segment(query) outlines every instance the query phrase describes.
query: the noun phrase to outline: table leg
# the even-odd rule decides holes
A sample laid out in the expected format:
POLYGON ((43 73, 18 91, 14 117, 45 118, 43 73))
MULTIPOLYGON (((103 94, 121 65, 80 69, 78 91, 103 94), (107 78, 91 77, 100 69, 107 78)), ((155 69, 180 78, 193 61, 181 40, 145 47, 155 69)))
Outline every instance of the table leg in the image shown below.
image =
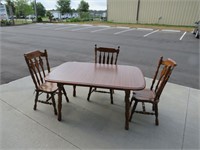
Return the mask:
POLYGON ((76 85, 73 85, 73 97, 76 97, 76 85))
POLYGON ((130 90, 126 90, 125 93, 125 129, 128 130, 129 130, 129 120, 130 106, 129 98, 130 96, 130 90))
POLYGON ((58 87, 58 121, 61 121, 62 117, 61 115, 62 103, 62 91, 63 85, 58 83, 57 85, 58 87))

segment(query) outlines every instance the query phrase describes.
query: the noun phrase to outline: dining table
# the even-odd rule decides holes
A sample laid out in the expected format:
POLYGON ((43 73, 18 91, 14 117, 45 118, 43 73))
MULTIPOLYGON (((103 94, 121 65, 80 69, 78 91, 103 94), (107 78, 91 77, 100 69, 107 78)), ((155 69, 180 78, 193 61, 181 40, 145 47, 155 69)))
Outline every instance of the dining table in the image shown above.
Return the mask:
POLYGON ((58 89, 58 120, 61 121, 62 119, 62 112, 61 114, 62 106, 62 89, 64 85, 82 86, 89 87, 103 88, 108 89, 117 90, 121 90, 125 92, 125 129, 128 130, 129 128, 130 101, 130 97, 131 91, 136 91, 144 89, 146 85, 144 76, 142 72, 139 68, 135 66, 123 65, 104 64, 85 62, 66 62, 58 66, 53 70, 45 77, 45 81, 55 83, 57 83, 58 89))

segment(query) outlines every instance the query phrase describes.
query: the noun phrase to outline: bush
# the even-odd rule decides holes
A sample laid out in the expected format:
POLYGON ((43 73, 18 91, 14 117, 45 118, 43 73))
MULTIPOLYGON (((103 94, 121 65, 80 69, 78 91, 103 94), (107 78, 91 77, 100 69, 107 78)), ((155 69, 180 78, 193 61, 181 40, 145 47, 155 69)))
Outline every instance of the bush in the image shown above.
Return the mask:
POLYGON ((49 19, 50 23, 51 22, 54 16, 53 15, 49 10, 48 12, 47 10, 46 15, 49 19))
POLYGON ((38 22, 42 22, 42 17, 40 16, 38 16, 37 20, 38 22))
POLYGON ((80 22, 89 21, 93 21, 93 18, 69 18, 71 19, 67 19, 66 22, 80 22))
POLYGON ((11 24, 10 20, 1 20, 1 24, 0 25, 3 26, 7 26, 11 25, 11 24))
POLYGON ((90 16, 89 12, 79 12, 80 18, 85 19, 86 18, 90 18, 90 16))
POLYGON ((79 18, 69 18, 71 19, 67 19, 66 22, 79 22, 83 21, 79 18))

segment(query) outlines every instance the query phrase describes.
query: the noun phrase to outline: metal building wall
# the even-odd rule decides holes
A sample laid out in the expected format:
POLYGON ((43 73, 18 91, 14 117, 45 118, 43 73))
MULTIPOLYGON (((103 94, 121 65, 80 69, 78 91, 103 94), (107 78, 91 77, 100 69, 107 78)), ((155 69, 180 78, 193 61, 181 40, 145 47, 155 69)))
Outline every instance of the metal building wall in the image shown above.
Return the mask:
POLYGON ((108 21, 118 22, 129 23, 135 23, 136 21, 137 2, 137 0, 107 0, 107 13, 108 21))
MULTIPOLYGON (((157 23, 161 24, 176 25, 194 25, 194 21, 200 20, 200 0, 140 0, 140 4, 139 13, 138 23, 157 24, 157 23)), ((108 6, 108 20, 111 21, 117 22, 132 23, 136 23, 137 11, 138 0, 107 0, 108 6)))
POLYGON ((149 23, 147 24, 156 23, 173 25, 194 25, 194 22, 198 20, 199 18, 200 12, 200 8, 199 6, 200 0, 141 0, 140 10, 139 19, 139 23, 149 23), (160 21, 159 19, 160 17, 160 21))

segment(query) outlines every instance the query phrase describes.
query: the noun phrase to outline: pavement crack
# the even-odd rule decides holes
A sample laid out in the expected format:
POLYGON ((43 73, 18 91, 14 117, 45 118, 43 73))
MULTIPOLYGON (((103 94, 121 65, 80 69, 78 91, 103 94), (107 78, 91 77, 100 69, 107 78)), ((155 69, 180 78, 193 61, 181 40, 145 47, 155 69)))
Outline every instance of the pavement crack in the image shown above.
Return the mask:
POLYGON ((187 105, 186 112, 185 119, 184 123, 185 121, 184 125, 183 136, 182 140, 182 144, 181 149, 183 150, 184 148, 185 134, 187 121, 188 113, 189 102, 190 92, 190 87, 189 90, 187 101, 187 105))

